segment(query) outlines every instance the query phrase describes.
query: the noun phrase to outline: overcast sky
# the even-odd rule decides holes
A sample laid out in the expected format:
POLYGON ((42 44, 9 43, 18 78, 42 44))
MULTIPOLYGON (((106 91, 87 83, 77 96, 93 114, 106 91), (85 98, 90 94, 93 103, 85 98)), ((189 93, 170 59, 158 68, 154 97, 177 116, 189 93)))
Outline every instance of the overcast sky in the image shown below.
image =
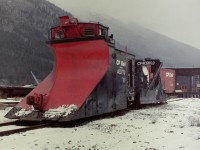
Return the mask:
POLYGON ((185 43, 191 45, 200 49, 200 0, 48 0, 51 2, 65 10, 72 13, 75 17, 81 17, 88 13, 88 11, 97 13, 104 14, 111 16, 124 22, 136 22, 141 25, 145 27, 166 35, 172 38, 185 43))

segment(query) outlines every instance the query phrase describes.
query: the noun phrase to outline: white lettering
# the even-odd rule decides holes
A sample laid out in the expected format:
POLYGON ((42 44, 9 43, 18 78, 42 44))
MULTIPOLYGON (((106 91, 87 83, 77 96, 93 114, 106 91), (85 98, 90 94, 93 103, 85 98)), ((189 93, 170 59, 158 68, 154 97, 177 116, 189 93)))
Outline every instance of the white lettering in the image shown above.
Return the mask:
POLYGON ((120 65, 120 60, 116 60, 116 65, 120 65))
POLYGON ((126 66, 126 62, 125 61, 121 61, 121 66, 125 67, 126 66))
POLYGON ((147 66, 152 65, 156 64, 155 63, 155 61, 144 61, 140 62, 137 62, 137 64, 138 66, 143 65, 147 66))
POLYGON ((127 74, 124 72, 126 71, 122 69, 118 69, 117 72, 117 74, 123 75, 127 74))
POLYGON ((125 77, 122 77, 122 82, 125 83, 126 79, 125 77))
POLYGON ((166 72, 166 77, 170 77, 173 78, 174 76, 174 74, 170 72, 166 72))
POLYGON ((125 67, 126 66, 126 62, 121 60, 116 60, 116 65, 121 65, 119 66, 125 67))

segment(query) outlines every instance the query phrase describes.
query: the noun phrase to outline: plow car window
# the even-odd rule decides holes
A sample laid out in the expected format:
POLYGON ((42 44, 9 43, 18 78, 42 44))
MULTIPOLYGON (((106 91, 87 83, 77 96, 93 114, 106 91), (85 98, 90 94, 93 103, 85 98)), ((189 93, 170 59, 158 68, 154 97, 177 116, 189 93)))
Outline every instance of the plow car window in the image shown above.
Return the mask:
POLYGON ((95 36, 95 27, 93 26, 85 26, 81 28, 81 32, 83 36, 95 36))

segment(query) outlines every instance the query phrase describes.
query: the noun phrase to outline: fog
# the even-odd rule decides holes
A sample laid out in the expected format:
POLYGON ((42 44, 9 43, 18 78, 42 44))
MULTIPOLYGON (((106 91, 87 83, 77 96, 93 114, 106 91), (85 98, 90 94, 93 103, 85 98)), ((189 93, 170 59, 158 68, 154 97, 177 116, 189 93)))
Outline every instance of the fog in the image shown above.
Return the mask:
POLYGON ((200 28, 199 30, 200 24, 200 0, 108 0, 63 0, 48 0, 51 2, 65 10, 70 12, 76 17, 82 18, 82 17, 90 12, 113 17, 121 21, 128 23, 135 22, 145 27, 165 35, 182 42, 198 48, 200 49, 200 28))

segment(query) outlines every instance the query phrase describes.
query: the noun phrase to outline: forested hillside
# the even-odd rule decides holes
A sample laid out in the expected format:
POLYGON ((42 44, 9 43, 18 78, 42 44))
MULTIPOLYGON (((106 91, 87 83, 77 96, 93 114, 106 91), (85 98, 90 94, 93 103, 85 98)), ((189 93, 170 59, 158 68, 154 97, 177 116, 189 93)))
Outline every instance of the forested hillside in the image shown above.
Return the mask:
POLYGON ((52 68, 53 60, 52 54, 50 50, 45 43, 48 37, 48 30, 52 25, 56 25, 58 22, 58 16, 65 15, 71 16, 71 14, 65 12, 59 8, 52 4, 44 0, 0 0, 0 65, 0 83, 8 85, 19 85, 30 84, 35 83, 31 75, 31 71, 35 74, 37 78, 41 80, 50 72, 52 68))

